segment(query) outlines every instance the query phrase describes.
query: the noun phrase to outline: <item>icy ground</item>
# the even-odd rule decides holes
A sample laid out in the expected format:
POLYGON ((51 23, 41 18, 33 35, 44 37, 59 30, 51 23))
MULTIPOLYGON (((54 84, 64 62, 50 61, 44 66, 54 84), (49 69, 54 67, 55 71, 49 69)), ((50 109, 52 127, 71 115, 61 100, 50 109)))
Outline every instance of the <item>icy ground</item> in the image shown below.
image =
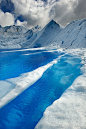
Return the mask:
POLYGON ((1 51, 0 54, 0 109, 0 129, 7 129, 11 128, 16 129, 33 129, 34 127, 38 129, 43 129, 50 128, 48 129, 66 128, 75 129, 79 128, 82 129, 86 128, 86 104, 85 100, 86 96, 86 50, 84 49, 67 50, 61 49, 39 48, 41 49, 26 49, 7 51, 1 51), (43 114, 43 118, 41 120, 41 118, 43 114))
POLYGON ((44 113, 42 118, 35 128, 36 129, 46 129, 44 128, 51 129, 81 129, 85 129, 86 127, 86 49, 76 49, 72 50, 67 50, 68 53, 71 53, 77 55, 82 58, 82 63, 84 64, 81 70, 83 73, 83 74, 76 78, 72 85, 66 90, 58 100, 54 101, 54 102, 51 106, 46 109, 44 113))

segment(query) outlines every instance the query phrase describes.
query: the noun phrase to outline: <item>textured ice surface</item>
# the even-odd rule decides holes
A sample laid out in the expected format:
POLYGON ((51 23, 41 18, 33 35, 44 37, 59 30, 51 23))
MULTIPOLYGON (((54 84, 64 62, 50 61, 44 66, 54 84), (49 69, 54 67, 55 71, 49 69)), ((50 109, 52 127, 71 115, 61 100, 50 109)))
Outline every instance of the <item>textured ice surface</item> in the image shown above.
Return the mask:
MULTIPOLYGON (((72 84, 76 77, 80 75, 81 73, 80 74, 81 61, 77 56, 68 55, 63 55, 63 57, 60 53, 59 56, 61 55, 61 58, 55 60, 57 60, 58 61, 53 61, 50 63, 35 70, 37 70, 35 73, 33 70, 33 76, 31 76, 32 80, 34 80, 34 74, 36 73, 36 78, 38 75, 38 79, 41 72, 42 72, 41 76, 40 76, 41 78, 27 89, 12 101, 2 108, 0 110, 0 129, 7 129, 11 128, 16 129, 33 129, 42 116, 45 109, 61 96, 66 89, 72 84), (39 69, 39 73, 37 73, 37 72, 39 69), (41 71, 42 69, 43 71, 43 72, 41 71)), ((17 82, 17 85, 22 84, 24 87, 27 82, 28 85, 28 77, 25 81, 25 77, 22 81, 22 78, 20 83, 19 81, 19 78, 15 78, 14 80, 12 79, 8 79, 8 81, 16 83, 17 82), (15 81, 15 79, 18 79, 18 80, 15 81)), ((55 55, 58 57, 57 53, 55 51, 55 55)), ((16 91, 16 95, 18 90, 18 88, 16 91)), ((7 98, 6 96, 6 98, 4 97, 6 100, 7 98)), ((49 53, 51 56, 50 52, 49 53)), ((1 99, 4 100, 3 98, 1 99)), ((26 76, 22 76, 24 77, 26 76)), ((23 86, 22 88, 24 88, 23 86)), ((41 61, 41 58, 40 59, 41 61)), ((3 104, 3 101, 2 102, 3 104)))
POLYGON ((77 55, 81 57, 82 59, 82 63, 84 64, 82 68, 81 69, 83 73, 81 76, 77 77, 73 84, 68 88, 58 100, 54 101, 54 102, 51 106, 46 109, 43 115, 43 117, 35 128, 36 129, 85 129, 86 127, 86 49, 77 49, 73 50, 67 50, 68 53, 72 53, 77 55))

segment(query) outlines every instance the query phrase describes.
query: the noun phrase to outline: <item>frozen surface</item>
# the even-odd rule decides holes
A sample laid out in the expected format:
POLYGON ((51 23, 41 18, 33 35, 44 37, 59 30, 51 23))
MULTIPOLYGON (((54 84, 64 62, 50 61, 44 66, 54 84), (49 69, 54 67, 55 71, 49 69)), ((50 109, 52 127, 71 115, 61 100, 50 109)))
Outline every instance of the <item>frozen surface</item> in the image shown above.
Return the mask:
POLYGON ((61 47, 66 48, 70 48, 68 49, 73 48, 73 49, 78 48, 86 48, 86 19, 79 19, 81 20, 76 20, 72 22, 63 29, 62 30, 53 40, 52 44, 54 45, 54 44, 61 47))
POLYGON ((68 88, 58 100, 54 101, 54 102, 51 106, 46 109, 43 115, 43 117, 35 128, 36 129, 58 129, 85 129, 86 127, 86 49, 80 49, 82 50, 77 49, 73 50, 69 50, 66 52, 71 53, 78 55, 82 58, 82 63, 84 64, 82 68, 81 69, 83 73, 81 76, 77 77, 73 84, 68 88))
MULTIPOLYGON (((57 51, 54 51, 46 53, 49 54, 51 59, 52 59, 51 53, 55 54, 55 60, 53 55, 53 61, 49 63, 47 61, 47 64, 36 69, 32 71, 27 73, 23 73, 21 76, 11 79, 7 79, 5 80, 6 82, 2 81, 0 81, 2 85, 7 82, 11 82, 10 83, 15 85, 15 87, 0 100, 0 106, 2 107, 0 110, 0 129, 10 128, 17 129, 29 129, 27 128, 33 129, 42 116, 46 108, 50 105, 56 100, 60 98, 60 97, 63 93, 73 82, 77 77, 77 76, 81 75, 80 69, 82 65, 80 62, 82 61, 76 56, 72 56, 71 54, 64 54, 60 52, 58 53, 57 51), (6 103, 9 102, 8 104, 6 103), (4 117, 3 115, 4 113, 4 117)), ((29 56, 30 56, 28 52, 28 55, 27 53, 24 55, 29 56)), ((35 53, 35 58, 37 58, 36 54, 35 53)), ((45 57, 48 55, 44 55, 45 57)), ((41 53, 43 53, 42 50, 41 53)))

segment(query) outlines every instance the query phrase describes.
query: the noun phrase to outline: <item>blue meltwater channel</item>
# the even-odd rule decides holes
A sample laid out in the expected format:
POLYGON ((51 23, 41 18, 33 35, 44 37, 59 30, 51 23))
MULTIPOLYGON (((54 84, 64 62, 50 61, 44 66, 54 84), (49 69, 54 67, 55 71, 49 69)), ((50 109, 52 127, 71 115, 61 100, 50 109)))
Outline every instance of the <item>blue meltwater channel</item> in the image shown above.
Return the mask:
POLYGON ((0 52, 0 80, 4 80, 6 79, 18 77, 20 74, 32 71, 32 70, 36 69, 41 66, 45 65, 54 59, 58 57, 58 56, 63 54, 64 53, 54 52, 49 52, 41 50, 29 50, 25 49, 27 50, 18 51, 14 51, 10 52, 12 51, 8 52, 10 51, 4 52, 0 52))
MULTIPOLYGON (((0 110, 0 129, 34 129, 36 125, 39 121, 43 115, 43 113, 47 107, 53 103, 56 99, 60 99, 59 98, 62 94, 73 82, 77 77, 77 76, 81 75, 80 69, 82 66, 81 61, 78 57, 66 54, 59 59, 58 62, 46 70, 41 78, 31 86, 22 93, 17 97, 1 109, 0 110)), ((36 65, 33 63, 36 63, 37 59, 38 59, 39 63, 40 64, 36 64, 38 66, 34 66, 35 67, 39 67, 42 60, 41 57, 42 55, 43 59, 46 58, 43 63, 45 62, 48 63, 47 61, 50 61, 56 57, 60 56, 61 54, 60 52, 59 55, 57 53, 47 52, 44 56, 44 58, 42 54, 44 53, 35 54, 33 59, 36 60, 35 62, 32 61, 32 63, 28 61, 28 67, 32 65, 36 65), (46 57, 47 55, 49 58, 46 57), (40 57, 39 60, 38 57, 39 57, 40 57), (53 56, 51 55, 54 54, 53 56)), ((14 76, 18 76, 20 73, 18 70, 18 75, 17 74, 14 76)), ((5 76, 5 79, 10 78, 7 76, 5 76)), ((28 58, 29 60, 29 55, 28 58)), ((5 72, 4 69, 3 71, 5 72)), ((32 66, 32 70, 33 68, 32 66)), ((31 69, 30 67, 30 71, 31 69)))

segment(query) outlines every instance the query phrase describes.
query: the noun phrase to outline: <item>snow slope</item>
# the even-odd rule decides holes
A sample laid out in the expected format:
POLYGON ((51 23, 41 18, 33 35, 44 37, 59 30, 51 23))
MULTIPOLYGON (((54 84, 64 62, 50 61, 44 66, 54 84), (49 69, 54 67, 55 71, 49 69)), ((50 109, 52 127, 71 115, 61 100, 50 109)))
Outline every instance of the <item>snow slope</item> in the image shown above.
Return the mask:
POLYGON ((59 34, 61 30, 59 24, 58 24, 53 20, 51 20, 42 30, 42 32, 39 38, 33 43, 28 47, 35 47, 33 48, 39 47, 43 47, 48 45, 51 44, 52 40, 59 34))
POLYGON ((16 48, 25 48, 29 47, 27 48, 34 47, 40 47, 45 46, 51 43, 52 41, 58 34, 61 30, 60 27, 55 21, 51 20, 42 30, 38 25, 30 30, 28 30, 23 27, 19 26, 14 26, 16 25, 3 27, 0 26, 0 48, 3 49, 3 48, 6 49, 4 48, 8 49, 6 48, 10 49, 13 48, 11 49, 16 48))
POLYGON ((82 19, 80 20, 76 20, 72 22, 63 29, 56 37, 53 41, 52 44, 54 45, 55 44, 61 47, 68 48, 86 48, 86 19, 82 19))
POLYGON ((37 36, 36 36, 38 32, 41 28, 39 26, 35 26, 37 27, 30 29, 32 30, 27 30, 27 29, 21 26, 17 26, 13 25, 14 26, 10 26, 2 27, 0 25, 0 48, 3 49, 9 49, 13 48, 11 49, 16 48, 23 48, 29 45, 31 44, 29 43, 31 43, 35 40, 37 36), (30 38, 33 37, 32 39, 30 38))
POLYGON ((56 22, 52 20, 42 29, 37 25, 36 27, 31 29, 32 30, 28 30, 23 27, 17 26, 13 26, 1 27, 0 25, 0 46, 1 50, 3 48, 31 48, 44 47, 49 45, 54 46, 59 46, 63 48, 82 48, 86 47, 86 19, 82 19, 80 20, 76 20, 72 22, 67 26, 63 29, 60 29, 60 27, 56 22))

